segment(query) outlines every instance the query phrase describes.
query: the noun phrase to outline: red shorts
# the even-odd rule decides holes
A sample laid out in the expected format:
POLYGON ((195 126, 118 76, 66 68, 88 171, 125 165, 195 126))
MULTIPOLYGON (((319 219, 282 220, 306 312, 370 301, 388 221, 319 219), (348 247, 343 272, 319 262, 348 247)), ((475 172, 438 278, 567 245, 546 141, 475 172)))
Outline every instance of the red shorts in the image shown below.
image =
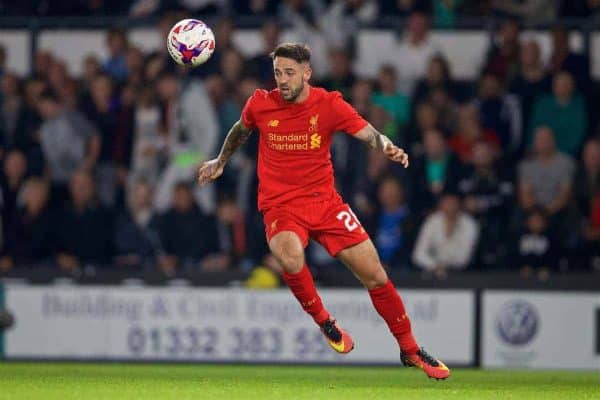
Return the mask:
POLYGON ((344 203, 339 196, 335 196, 333 200, 292 206, 284 205, 270 208, 263 213, 267 241, 281 231, 292 231, 298 235, 304 247, 308 245, 309 237, 321 244, 334 258, 340 251, 369 239, 368 235, 350 208, 348 204, 344 203))

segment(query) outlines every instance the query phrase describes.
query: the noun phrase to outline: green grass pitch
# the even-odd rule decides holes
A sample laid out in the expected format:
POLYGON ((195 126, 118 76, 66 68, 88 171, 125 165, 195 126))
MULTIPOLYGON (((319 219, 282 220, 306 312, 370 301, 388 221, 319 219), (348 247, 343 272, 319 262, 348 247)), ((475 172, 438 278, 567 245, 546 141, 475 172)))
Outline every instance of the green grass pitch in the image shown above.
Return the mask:
POLYGON ((420 371, 398 367, 328 367, 237 365, 148 364, 28 363, 0 362, 0 399, 242 399, 247 400, 290 399, 362 399, 366 400, 395 399, 600 399, 600 372, 523 371, 455 369, 447 381, 428 380, 420 371))

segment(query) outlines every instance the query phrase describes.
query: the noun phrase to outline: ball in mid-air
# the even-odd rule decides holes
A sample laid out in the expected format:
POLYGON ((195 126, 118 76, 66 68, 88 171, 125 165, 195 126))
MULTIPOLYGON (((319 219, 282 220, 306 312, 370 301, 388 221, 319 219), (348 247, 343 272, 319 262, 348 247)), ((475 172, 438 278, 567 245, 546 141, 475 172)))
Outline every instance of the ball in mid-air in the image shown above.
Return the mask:
POLYGON ((214 51, 215 47, 215 38, 213 32, 204 22, 194 19, 185 19, 176 23, 169 32, 167 40, 167 48, 174 61, 181 65, 196 66, 203 64, 210 58, 214 51))

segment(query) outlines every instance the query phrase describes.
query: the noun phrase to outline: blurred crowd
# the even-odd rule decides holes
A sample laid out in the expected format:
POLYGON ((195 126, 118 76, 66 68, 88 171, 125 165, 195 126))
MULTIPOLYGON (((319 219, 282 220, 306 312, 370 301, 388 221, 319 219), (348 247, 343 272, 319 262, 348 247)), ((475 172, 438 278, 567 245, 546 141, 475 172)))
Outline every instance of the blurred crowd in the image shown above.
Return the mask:
POLYGON ((311 25, 326 29, 333 18, 345 20, 350 23, 376 23, 378 18, 387 17, 406 17, 415 12, 422 12, 431 15, 434 26, 446 28, 453 26, 458 18, 465 17, 484 17, 489 16, 518 18, 530 23, 551 22, 559 18, 575 17, 580 18, 596 18, 600 13, 600 2, 596 0, 280 0, 74 0, 32 0, 22 1, 0 0, 0 15, 17 16, 103 16, 126 15, 138 18, 161 15, 169 11, 183 11, 202 14, 206 16, 227 14, 241 16, 278 17, 283 20, 298 17, 305 19, 311 25))
MULTIPOLYGON (((337 134, 331 149, 337 186, 373 239, 387 269, 416 270, 441 278, 455 270, 514 270, 526 276, 546 277, 553 272, 600 270, 600 145, 598 116, 592 112, 595 93, 587 56, 570 50, 567 30, 558 26, 551 30, 551 56, 544 63, 538 42, 521 39, 521 26, 515 19, 506 19, 494 37, 477 82, 453 80, 452 68, 430 39, 431 16, 420 11, 410 13, 405 28, 374 77, 359 76, 353 72, 353 52, 343 45, 327 49, 324 72, 316 74, 312 84, 342 92, 346 99, 378 129, 411 154, 411 167, 405 170, 345 134, 337 134)), ((262 218, 256 207, 257 134, 233 157, 220 180, 202 189, 195 185, 195 171, 202 160, 213 157, 254 89, 274 87, 269 51, 278 43, 285 16, 281 26, 268 19, 261 29, 265 52, 247 60, 232 42, 233 20, 223 17, 213 25, 219 49, 207 64, 195 69, 178 68, 163 48, 147 54, 129 43, 125 32, 117 28, 106 31, 107 59, 83 58, 81 76, 70 76, 63 60, 43 49, 34 56, 32 74, 22 77, 6 69, 7 55, 0 48, 1 271, 42 266, 73 272, 90 264, 98 268, 144 269, 157 268, 169 275, 188 270, 219 271, 235 269, 248 270, 258 265, 277 270, 276 262, 267 253, 262 218)), ((314 268, 326 268, 334 262, 319 246, 309 245, 308 260, 314 268)), ((168 12, 158 26, 163 37, 182 15, 168 12)), ((307 9, 320 1, 283 1, 280 6, 293 13, 298 4, 307 9)), ((221 2, 180 0, 179 6, 218 6, 221 2)), ((165 2, 118 2, 124 12, 143 3, 163 7, 165 2)), ((444 5, 467 5, 468 1, 433 1, 433 10, 444 5)), ((370 4, 381 12, 387 2, 353 1, 346 4, 370 4)), ((251 1, 243 7, 268 7, 270 1, 251 1)), ((416 5, 411 1, 396 1, 396 9, 416 5)), ((77 4, 102 7, 110 2, 92 1, 77 4)), ((335 1, 327 11, 334 13, 335 1)), ((597 2, 581 2, 590 7, 597 2)))

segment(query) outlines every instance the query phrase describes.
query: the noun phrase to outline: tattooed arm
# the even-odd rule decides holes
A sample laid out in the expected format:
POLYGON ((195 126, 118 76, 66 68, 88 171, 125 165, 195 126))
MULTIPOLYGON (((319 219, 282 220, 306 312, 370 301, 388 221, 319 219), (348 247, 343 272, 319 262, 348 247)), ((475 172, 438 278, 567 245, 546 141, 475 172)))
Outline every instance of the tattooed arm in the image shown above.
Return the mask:
POLYGON ((392 161, 401 163, 405 168, 409 166, 408 154, 405 153, 404 150, 394 145, 391 140, 374 128, 371 124, 367 124, 365 127, 355 134, 355 137, 364 142, 372 149, 376 149, 383 152, 392 161))
POLYGON ((251 130, 245 127, 241 121, 237 121, 230 130, 222 146, 219 154, 217 158, 204 162, 199 169, 198 174, 198 183, 202 186, 215 180, 223 173, 224 166, 229 160, 235 151, 247 140, 251 133, 251 130))

